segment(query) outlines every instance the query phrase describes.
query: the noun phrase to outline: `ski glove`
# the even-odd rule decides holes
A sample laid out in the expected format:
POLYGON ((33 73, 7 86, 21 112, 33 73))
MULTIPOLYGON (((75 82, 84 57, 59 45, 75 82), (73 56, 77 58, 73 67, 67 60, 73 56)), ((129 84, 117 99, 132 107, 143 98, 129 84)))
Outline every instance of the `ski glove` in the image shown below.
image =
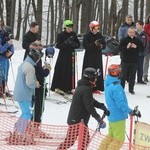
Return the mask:
POLYGON ((134 110, 133 109, 130 113, 130 115, 139 117, 140 119, 141 115, 141 112, 137 109, 139 108, 135 107, 134 110))
POLYGON ((102 129, 106 127, 106 123, 103 121, 101 117, 97 119, 97 120, 99 124, 99 128, 98 126, 99 130, 101 127, 102 129))
POLYGON ((71 36, 66 40, 63 42, 67 45, 74 43, 75 38, 73 37, 75 36, 71 36))
POLYGON ((110 111, 107 109, 105 105, 101 108, 103 110, 105 115, 108 116, 110 115, 110 111))

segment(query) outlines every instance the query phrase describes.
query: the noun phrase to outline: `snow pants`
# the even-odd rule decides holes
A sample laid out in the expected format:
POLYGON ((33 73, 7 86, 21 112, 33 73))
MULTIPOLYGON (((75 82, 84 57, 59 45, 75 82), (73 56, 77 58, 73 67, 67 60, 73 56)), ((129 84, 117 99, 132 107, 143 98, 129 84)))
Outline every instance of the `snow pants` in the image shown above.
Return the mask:
POLYGON ((126 124, 125 120, 120 120, 122 121, 113 122, 109 122, 109 125, 108 134, 103 140, 100 144, 99 149, 97 150, 120 150, 120 149, 122 146, 124 142, 125 138, 125 122, 126 124))
POLYGON ((15 131, 22 134, 25 134, 29 121, 30 120, 32 116, 31 107, 31 101, 20 101, 18 102, 21 109, 22 113, 20 117, 15 125, 15 131))

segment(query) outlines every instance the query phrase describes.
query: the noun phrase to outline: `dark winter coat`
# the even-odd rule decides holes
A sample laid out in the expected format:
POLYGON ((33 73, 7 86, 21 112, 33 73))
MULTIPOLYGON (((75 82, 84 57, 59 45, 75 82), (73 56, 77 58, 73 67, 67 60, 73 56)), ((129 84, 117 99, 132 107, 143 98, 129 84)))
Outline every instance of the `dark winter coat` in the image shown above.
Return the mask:
POLYGON ((29 53, 29 47, 31 43, 37 41, 35 40, 40 40, 40 38, 38 34, 37 33, 35 34, 29 30, 26 34, 25 32, 25 35, 23 37, 22 47, 27 51, 25 51, 24 60, 29 53))
POLYGON ((139 52, 139 56, 146 56, 149 50, 149 42, 148 35, 147 35, 145 31, 144 33, 144 30, 140 32, 136 31, 136 37, 141 40, 141 41, 143 45, 143 49, 144 47, 143 51, 141 51, 139 52))
POLYGON ((75 48, 81 47, 80 46, 79 40, 78 40, 75 32, 68 33, 65 31, 64 31, 59 34, 58 33, 57 42, 56 48, 60 49, 56 63, 55 67, 54 74, 52 82, 51 90, 53 91, 57 88, 65 92, 71 91, 74 87, 71 85, 75 83, 75 80, 74 78, 72 82, 72 76, 74 76, 75 72, 74 65, 75 67, 74 60, 75 60, 74 57, 75 48), (73 36, 74 38, 74 42, 69 44, 69 43, 67 44, 65 43, 68 38, 70 37, 73 36))
POLYGON ((82 75, 84 70, 84 69, 88 67, 92 67, 96 69, 98 69, 98 67, 101 71, 101 77, 100 75, 97 79, 96 86, 96 90, 104 91, 104 87, 103 74, 103 70, 102 53, 102 49, 101 49, 95 45, 95 41, 98 39, 101 39, 101 43, 103 47, 103 50, 106 46, 106 45, 103 37, 101 33, 98 33, 94 35, 92 32, 88 32, 90 33, 85 34, 83 38, 83 46, 85 49, 85 53, 83 63, 82 75))
POLYGON ((86 126, 88 124, 90 116, 91 115, 97 120, 100 116, 96 111, 94 107, 103 109, 104 105, 103 103, 100 103, 93 98, 92 91, 90 84, 90 83, 87 79, 83 78, 82 79, 78 81, 78 86, 77 86, 73 96, 73 98, 70 109, 67 122, 69 125, 74 124, 81 122, 81 119, 83 119, 86 126))
POLYGON ((141 40, 137 39, 139 38, 133 37, 133 39, 130 37, 128 36, 126 37, 125 38, 121 40, 120 44, 119 49, 121 53, 121 62, 132 63, 138 63, 138 57, 139 59, 138 55, 139 57, 139 52, 144 50, 143 44, 142 44, 141 40), (127 46, 129 42, 133 43, 138 46, 136 47, 138 48, 131 48, 127 49, 127 46))

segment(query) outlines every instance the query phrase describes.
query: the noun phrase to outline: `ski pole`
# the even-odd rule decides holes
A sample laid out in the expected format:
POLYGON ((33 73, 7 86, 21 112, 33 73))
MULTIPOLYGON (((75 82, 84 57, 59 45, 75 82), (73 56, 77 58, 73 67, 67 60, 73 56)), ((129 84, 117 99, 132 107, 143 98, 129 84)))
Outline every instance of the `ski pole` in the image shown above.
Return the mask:
POLYGON ((134 116, 130 115, 130 131, 129 136, 130 134, 129 141, 129 150, 133 149, 132 148, 132 137, 133 125, 133 117, 134 116))
POLYGON ((75 67, 76 79, 75 81, 78 81, 78 68, 77 55, 77 51, 75 49, 75 67))
POLYGON ((107 53, 107 57, 106 62, 105 69, 104 80, 106 78, 107 70, 108 65, 109 53, 107 53))
POLYGON ((15 86, 15 78, 14 71, 11 58, 10 57, 10 61, 12 73, 14 84, 15 86))

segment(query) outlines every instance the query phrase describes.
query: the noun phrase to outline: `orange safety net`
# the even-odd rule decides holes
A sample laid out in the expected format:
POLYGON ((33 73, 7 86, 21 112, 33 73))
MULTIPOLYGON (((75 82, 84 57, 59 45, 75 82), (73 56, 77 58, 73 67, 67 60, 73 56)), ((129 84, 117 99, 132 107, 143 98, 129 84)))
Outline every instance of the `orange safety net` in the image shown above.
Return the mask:
MULTIPOLYGON (((18 118, 15 117, 9 114, 3 113, 5 112, 0 111, 0 150, 98 150, 100 144, 102 144, 103 139, 107 137, 103 135, 100 132, 91 130, 82 123, 81 123, 74 125, 66 126, 54 125, 40 124, 28 121, 28 126, 27 124, 26 132, 23 134, 19 133, 14 130, 14 127, 18 119, 18 118)), ((129 150, 129 146, 130 147, 135 150, 145 150, 146 148, 141 146, 135 145, 131 145, 128 143, 123 143, 122 150, 129 150)), ((118 142, 117 140, 116 145, 118 145, 119 140, 118 142)))

